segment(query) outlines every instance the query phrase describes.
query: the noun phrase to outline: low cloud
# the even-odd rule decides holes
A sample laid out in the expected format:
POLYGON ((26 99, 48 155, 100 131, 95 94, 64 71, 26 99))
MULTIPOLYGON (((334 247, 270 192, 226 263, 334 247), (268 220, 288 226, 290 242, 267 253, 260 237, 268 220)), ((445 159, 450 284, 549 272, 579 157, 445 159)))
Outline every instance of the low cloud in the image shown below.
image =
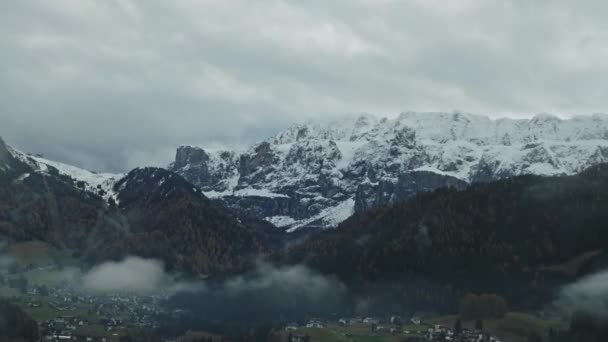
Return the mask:
POLYGON ((574 283, 563 287, 555 304, 556 307, 560 313, 569 316, 576 312, 582 312, 596 316, 603 319, 608 319, 608 269, 601 272, 585 277, 574 283))
POLYGON ((278 267, 264 262, 258 262, 255 271, 245 276, 239 276, 227 281, 224 287, 227 293, 232 295, 236 295, 249 291, 264 290, 272 288, 280 292, 296 292, 300 295, 313 299, 320 295, 330 292, 340 292, 345 291, 344 285, 334 278, 325 276, 318 273, 305 266, 299 265, 278 267))
POLYGON ((171 278, 164 272, 164 268, 162 263, 156 260, 152 260, 135 257, 129 257, 119 262, 107 262, 96 266, 82 276, 82 284, 83 288, 96 292, 121 292, 152 293, 169 287, 171 283, 171 278))
POLYGON ((258 262, 255 269, 243 275, 237 276, 219 283, 210 283, 201 291, 194 293, 179 293, 172 298, 171 305, 189 310, 202 320, 199 324, 203 327, 209 312, 213 312, 213 319, 237 327, 245 322, 250 326, 261 324, 275 323, 279 321, 300 319, 313 316, 322 316, 341 311, 346 304, 348 292, 346 286, 335 277, 323 275, 303 265, 277 266, 263 262, 258 262))
MULTIPOLYGON (((154 259, 147 259, 134 256, 130 256, 120 261, 109 261, 94 266, 86 271, 74 266, 57 268, 51 267, 42 267, 34 270, 34 282, 38 284, 45 284, 51 286, 68 286, 88 292, 100 294, 117 293, 144 295, 158 294, 171 295, 181 292, 193 292, 203 288, 202 282, 192 282, 181 280, 180 275, 165 272, 164 265, 161 261, 154 259)), ((16 262, 13 258, 0 252, 0 271, 7 271, 8 267, 16 262)))
POLYGON ((130 256, 118 262, 110 261, 95 266, 83 274, 79 276, 76 282, 82 289, 93 292, 100 293, 129 293, 141 295, 158 294, 166 294, 170 295, 182 292, 195 292, 203 289, 203 283, 201 282, 179 280, 181 274, 174 274, 165 272, 164 264, 160 261, 155 259, 148 259, 134 256, 130 256))

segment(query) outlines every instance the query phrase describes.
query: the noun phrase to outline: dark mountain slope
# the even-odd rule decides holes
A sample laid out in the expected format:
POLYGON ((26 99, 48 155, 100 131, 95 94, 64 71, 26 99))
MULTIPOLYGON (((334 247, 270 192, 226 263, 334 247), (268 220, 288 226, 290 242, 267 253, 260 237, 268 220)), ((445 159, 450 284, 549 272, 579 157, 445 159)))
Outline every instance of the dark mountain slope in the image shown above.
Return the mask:
POLYGON ((85 191, 78 187, 75 180, 59 174, 57 170, 49 167, 44 173, 34 169, 24 161, 14 157, 0 139, 0 152, 3 156, 0 169, 0 233, 11 240, 42 240, 59 247, 83 250, 98 248, 104 240, 117 239, 121 236, 121 222, 115 218, 119 214, 98 195, 85 191))
POLYGON ((0 139, 0 236, 15 241, 42 240, 60 248, 71 248, 91 264, 110 259, 118 259, 128 255, 156 258, 163 260, 168 268, 195 274, 218 274, 240 270, 256 256, 269 253, 269 249, 277 243, 282 233, 269 223, 255 219, 240 217, 227 210, 212 203, 196 188, 180 176, 163 169, 153 168, 136 169, 103 189, 67 175, 54 167, 52 162, 45 164, 43 159, 26 155, 7 146, 0 139))
POLYGON ((191 184, 172 172, 157 168, 139 168, 132 171, 115 185, 120 210, 129 224, 129 235, 124 239, 112 241, 100 253, 106 258, 122 256, 128 253, 165 260, 169 266, 196 274, 221 273, 244 267, 252 255, 267 254, 270 247, 277 243, 281 233, 273 226, 263 221, 238 216, 213 203, 191 184))
POLYGON ((549 295, 554 286, 569 279, 566 274, 549 270, 549 266, 563 263, 589 251, 605 250, 608 245, 608 165, 598 165, 574 176, 552 177, 522 176, 491 183, 475 184, 463 191, 445 189, 419 194, 412 200, 359 213, 344 222, 334 231, 324 232, 284 252, 281 257, 289 262, 304 260, 313 267, 327 273, 335 274, 356 288, 372 287, 381 282, 398 280, 404 283, 422 279, 442 287, 454 294, 468 291, 501 293, 509 298, 514 305, 528 305, 549 295))

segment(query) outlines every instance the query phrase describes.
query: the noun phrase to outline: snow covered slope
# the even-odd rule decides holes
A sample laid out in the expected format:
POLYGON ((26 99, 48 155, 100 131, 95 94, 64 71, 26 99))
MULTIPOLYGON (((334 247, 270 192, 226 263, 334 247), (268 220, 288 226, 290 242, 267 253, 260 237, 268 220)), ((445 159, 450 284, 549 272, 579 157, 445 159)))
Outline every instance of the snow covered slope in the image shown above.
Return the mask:
POLYGON ((462 187, 471 182, 485 181, 522 174, 559 175, 573 174, 595 164, 608 161, 608 116, 599 114, 563 120, 550 114, 539 114, 530 119, 497 119, 464 113, 426 113, 406 112, 393 119, 377 118, 371 115, 364 115, 334 122, 309 122, 295 126, 253 146, 247 151, 220 151, 208 152, 198 147, 184 146, 178 149, 175 161, 170 168, 198 186, 210 197, 220 199, 230 207, 248 212, 292 231, 302 227, 328 228, 334 226, 357 210, 409 197, 419 191, 427 191, 443 186, 462 187))
POLYGON ((4 149, 9 155, 30 168, 23 173, 16 179, 21 182, 28 177, 31 172, 43 173, 56 176, 63 177, 70 180, 74 186, 86 191, 102 197, 106 200, 116 200, 116 195, 113 190, 114 184, 125 175, 120 174, 96 173, 73 166, 46 159, 45 158, 24 153, 6 144, 4 149))

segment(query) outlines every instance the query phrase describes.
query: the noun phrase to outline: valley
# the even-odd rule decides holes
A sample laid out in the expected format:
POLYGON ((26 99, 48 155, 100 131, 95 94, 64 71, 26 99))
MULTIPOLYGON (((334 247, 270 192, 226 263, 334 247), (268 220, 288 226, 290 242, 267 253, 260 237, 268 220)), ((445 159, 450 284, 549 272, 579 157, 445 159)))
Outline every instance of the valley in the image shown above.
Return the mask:
POLYGON ((220 151, 214 154, 196 147, 179 147, 175 162, 166 168, 140 167, 123 174, 95 173, 19 151, 0 140, 0 228, 3 266, 2 296, 37 322, 41 336, 61 336, 121 340, 138 334, 162 341, 217 338, 239 341, 255 339, 341 341, 456 340, 455 321, 461 319, 466 341, 482 335, 497 341, 528 341, 532 333, 548 340, 555 330, 569 334, 570 320, 579 309, 567 289, 598 275, 608 264, 604 224, 608 219, 608 170, 604 150, 606 126, 603 115, 562 120, 546 115, 527 120, 494 120, 458 113, 432 115, 405 113, 391 122, 366 116, 327 127, 312 123, 296 126, 242 152, 220 151), (407 325, 415 317, 424 317, 419 328, 407 325), (390 323, 391 316, 404 317, 401 324, 390 323), (483 331, 474 325, 485 321, 483 331), (374 317, 374 324, 362 321, 374 317))

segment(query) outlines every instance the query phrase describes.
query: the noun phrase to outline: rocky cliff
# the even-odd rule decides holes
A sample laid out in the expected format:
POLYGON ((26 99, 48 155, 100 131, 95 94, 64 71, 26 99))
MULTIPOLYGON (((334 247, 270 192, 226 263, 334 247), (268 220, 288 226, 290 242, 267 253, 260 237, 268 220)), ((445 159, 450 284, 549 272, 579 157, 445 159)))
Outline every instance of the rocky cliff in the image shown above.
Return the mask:
POLYGON ((365 115, 333 122, 309 122, 295 126, 243 151, 212 151, 185 145, 177 150, 175 162, 168 168, 192 182, 208 196, 222 202, 229 207, 248 213, 291 231, 304 227, 326 228, 335 226, 358 210, 409 198, 417 192, 448 186, 461 188, 471 183, 489 181, 524 174, 551 175, 570 175, 596 164, 608 161, 608 116, 600 114, 563 119, 547 114, 540 114, 528 119, 496 119, 464 113, 424 113, 406 112, 391 120, 365 115))

